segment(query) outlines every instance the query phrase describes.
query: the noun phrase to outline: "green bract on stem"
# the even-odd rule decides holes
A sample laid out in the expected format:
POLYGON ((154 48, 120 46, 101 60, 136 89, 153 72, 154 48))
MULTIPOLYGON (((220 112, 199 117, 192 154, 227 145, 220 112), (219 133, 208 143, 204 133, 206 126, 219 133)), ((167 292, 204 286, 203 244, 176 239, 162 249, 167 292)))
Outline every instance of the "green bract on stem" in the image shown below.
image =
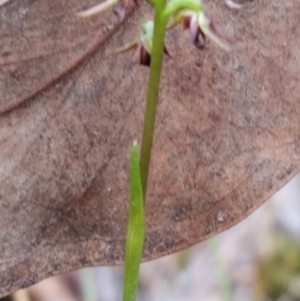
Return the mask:
POLYGON ((125 264, 123 297, 123 301, 134 301, 135 299, 138 284, 139 266, 143 250, 145 230, 145 217, 144 210, 143 193, 140 175, 139 163, 138 148, 136 142, 134 142, 131 150, 130 163, 130 197, 127 232, 126 235, 125 258, 125 264))

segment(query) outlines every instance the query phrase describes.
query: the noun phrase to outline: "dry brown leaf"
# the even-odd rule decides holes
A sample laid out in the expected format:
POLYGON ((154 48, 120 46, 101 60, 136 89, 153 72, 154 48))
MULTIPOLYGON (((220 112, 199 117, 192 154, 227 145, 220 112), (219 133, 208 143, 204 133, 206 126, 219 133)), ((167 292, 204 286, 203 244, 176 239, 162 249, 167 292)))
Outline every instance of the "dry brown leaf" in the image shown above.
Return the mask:
MULTIPOLYGON (((128 204, 128 169, 129 151, 133 140, 141 137, 148 69, 133 63, 131 54, 112 56, 108 53, 134 39, 141 23, 150 17, 150 11, 142 5, 131 16, 119 30, 111 13, 83 21, 75 17, 76 12, 96 4, 98 0, 85 1, 73 0, 11 0, 0 7, 0 137, 1 144, 0 153, 0 296, 32 284, 48 276, 90 265, 110 265, 122 263, 128 204)), ((168 34, 166 44, 174 59, 165 58, 149 188, 146 204, 147 230, 144 260, 150 260, 185 248, 233 225, 244 218, 290 179, 300 168, 300 53, 300 0, 273 1, 257 0, 243 10, 230 10, 223 1, 207 1, 207 11, 219 25, 241 42, 237 52, 228 54, 209 43, 203 52, 186 43, 188 38, 178 28, 168 34)))

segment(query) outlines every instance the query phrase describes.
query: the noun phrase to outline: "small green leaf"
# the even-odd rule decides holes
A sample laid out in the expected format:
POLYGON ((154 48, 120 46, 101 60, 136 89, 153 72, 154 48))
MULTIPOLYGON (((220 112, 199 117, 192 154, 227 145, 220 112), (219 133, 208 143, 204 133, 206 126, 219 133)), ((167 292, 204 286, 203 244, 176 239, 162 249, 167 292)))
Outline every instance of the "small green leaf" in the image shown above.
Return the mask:
POLYGON ((127 231, 126 238, 124 283, 123 296, 123 301, 133 301, 135 300, 138 284, 139 267, 144 245, 145 227, 145 221, 142 186, 140 174, 139 159, 137 143, 134 142, 131 150, 130 165, 130 199, 127 231))

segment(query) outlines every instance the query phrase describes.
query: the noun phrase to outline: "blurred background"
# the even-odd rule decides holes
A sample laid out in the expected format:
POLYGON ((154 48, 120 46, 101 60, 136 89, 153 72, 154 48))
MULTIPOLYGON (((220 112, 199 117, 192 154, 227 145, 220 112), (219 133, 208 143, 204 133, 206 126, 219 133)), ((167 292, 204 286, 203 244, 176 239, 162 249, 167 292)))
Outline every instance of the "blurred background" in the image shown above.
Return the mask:
MULTIPOLYGON (((201 301, 257 300, 268 301, 300 301, 300 173, 282 189, 250 216, 239 224, 215 237, 181 252, 150 262, 141 265, 139 286, 138 301, 201 301)), ((123 267, 95 267, 81 270, 45 280, 27 289, 18 291, 12 295, 0 300, 11 301, 122 301, 123 267)))

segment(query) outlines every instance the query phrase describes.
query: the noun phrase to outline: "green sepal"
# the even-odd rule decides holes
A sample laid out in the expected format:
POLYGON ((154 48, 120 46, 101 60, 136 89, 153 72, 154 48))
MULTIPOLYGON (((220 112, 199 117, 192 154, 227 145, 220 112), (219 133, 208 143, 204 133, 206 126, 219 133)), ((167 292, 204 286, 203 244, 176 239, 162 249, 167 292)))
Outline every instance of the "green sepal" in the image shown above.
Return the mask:
POLYGON ((149 54, 153 53, 152 52, 153 44, 153 40, 154 24, 153 20, 149 20, 151 21, 144 22, 142 26, 140 39, 143 46, 148 53, 149 54))

